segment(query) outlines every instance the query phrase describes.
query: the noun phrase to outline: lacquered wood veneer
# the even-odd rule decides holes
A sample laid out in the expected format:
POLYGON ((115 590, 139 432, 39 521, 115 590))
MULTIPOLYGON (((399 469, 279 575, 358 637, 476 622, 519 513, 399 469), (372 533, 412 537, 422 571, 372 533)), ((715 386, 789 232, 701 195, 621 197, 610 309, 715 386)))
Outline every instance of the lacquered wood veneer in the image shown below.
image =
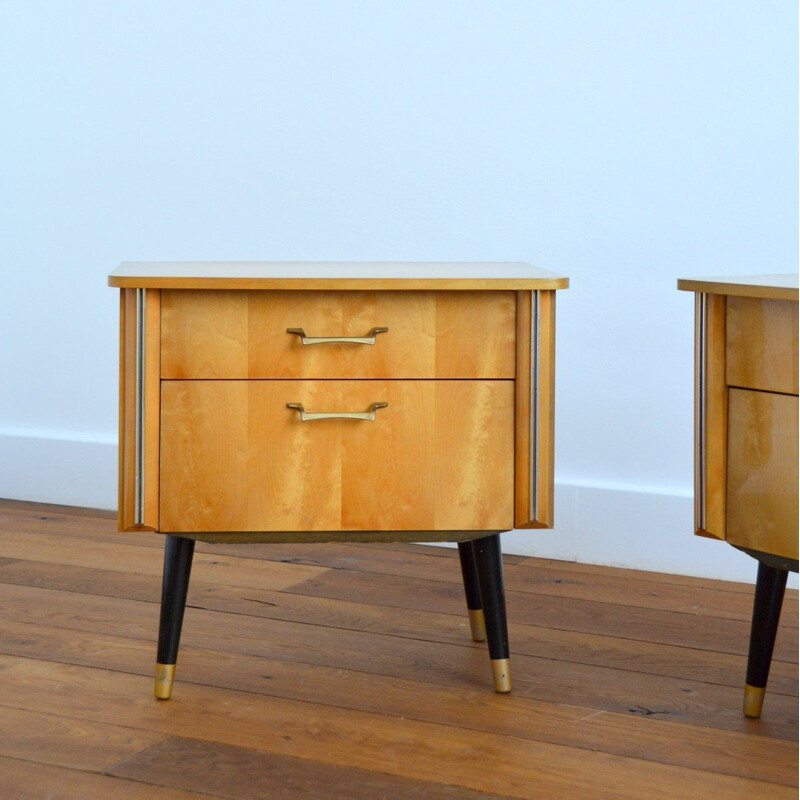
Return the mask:
POLYGON ((513 528, 513 381, 226 381, 164 381, 162 392, 162 478, 161 531, 168 532, 305 530, 309 531, 499 530, 513 528), (388 408, 377 411, 374 423, 334 419, 304 424, 286 403, 301 401, 308 409, 365 409, 375 400, 388 402, 388 408))
POLYGON ((514 292, 337 291, 242 291, 166 290, 162 292, 162 379, 213 379, 382 378, 401 379, 448 378, 515 379, 514 351, 516 300, 514 292), (376 337, 375 346, 339 344, 304 346, 299 337, 286 331, 301 328, 310 336, 364 337, 377 325, 389 329, 376 337))

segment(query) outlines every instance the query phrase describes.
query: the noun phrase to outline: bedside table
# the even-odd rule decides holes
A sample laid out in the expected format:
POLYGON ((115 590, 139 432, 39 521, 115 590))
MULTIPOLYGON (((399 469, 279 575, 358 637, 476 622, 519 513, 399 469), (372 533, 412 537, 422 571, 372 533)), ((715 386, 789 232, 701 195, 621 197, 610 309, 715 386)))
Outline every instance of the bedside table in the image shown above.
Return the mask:
POLYGON ((514 528, 552 527, 555 292, 568 286, 567 279, 525 263, 252 263, 125 263, 111 274, 108 285, 121 289, 119 524, 120 531, 157 531, 166 535, 155 694, 163 700, 171 695, 195 542, 452 541, 458 544, 473 639, 487 640, 496 691, 510 691, 509 655, 499 533, 514 528))
POLYGON ((757 276, 679 280, 678 288, 696 293, 695 460, 695 533, 724 540, 759 560, 743 708, 745 715, 757 718, 761 713, 788 572, 798 570, 798 280, 796 275, 757 276))

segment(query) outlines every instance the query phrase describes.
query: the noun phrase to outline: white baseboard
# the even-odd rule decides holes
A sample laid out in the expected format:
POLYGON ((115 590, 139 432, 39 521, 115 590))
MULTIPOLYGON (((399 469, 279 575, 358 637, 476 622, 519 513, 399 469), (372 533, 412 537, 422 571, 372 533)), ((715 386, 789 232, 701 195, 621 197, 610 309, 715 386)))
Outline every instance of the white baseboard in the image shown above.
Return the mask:
MULTIPOLYGON (((750 557, 723 543, 693 535, 693 502, 690 495, 659 490, 557 481, 555 497, 555 529, 515 531, 503 534, 503 550, 507 553, 753 583, 755 579, 755 563, 750 557)), ((57 437, 50 432, 0 432, 0 497, 113 510, 117 503, 117 449, 116 440, 65 435, 57 437)), ((797 588, 797 575, 790 575, 789 586, 797 588)))
POLYGON ((29 501, 114 510, 118 503, 117 488, 118 454, 116 440, 104 440, 99 437, 90 438, 66 434, 58 437, 49 432, 27 431, 21 433, 0 431, 0 497, 29 501))
MULTIPOLYGON (((556 482, 555 496, 555 526, 553 530, 519 530, 503 534, 503 550, 507 553, 726 580, 754 583, 757 569, 754 559, 720 541, 694 535, 694 503, 691 495, 656 490, 556 482)), ((790 573, 788 584, 791 588, 798 588, 798 576, 790 573)))

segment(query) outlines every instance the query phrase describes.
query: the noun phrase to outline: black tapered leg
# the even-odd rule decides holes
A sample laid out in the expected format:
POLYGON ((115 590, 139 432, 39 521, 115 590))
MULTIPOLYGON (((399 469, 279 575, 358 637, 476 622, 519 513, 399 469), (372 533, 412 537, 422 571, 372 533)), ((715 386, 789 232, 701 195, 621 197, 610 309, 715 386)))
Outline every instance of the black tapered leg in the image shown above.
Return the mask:
POLYGON ((472 637, 475 642, 482 642, 486 640, 486 631, 478 581, 477 570, 471 542, 459 542, 458 546, 463 580, 472 637))
POLYGON ((166 700, 171 697, 175 669, 187 596, 195 542, 191 539, 166 535, 159 632, 155 684, 155 698, 166 700))
POLYGON ((746 682, 743 705, 744 715, 753 718, 760 718, 772 657, 788 574, 787 570, 776 568, 759 561, 751 630, 746 682))
POLYGON ((477 572, 480 595, 485 620, 486 632, 495 688, 497 692, 505 693, 511 690, 508 635, 502 568, 502 559, 499 533, 472 541, 473 553, 477 572))

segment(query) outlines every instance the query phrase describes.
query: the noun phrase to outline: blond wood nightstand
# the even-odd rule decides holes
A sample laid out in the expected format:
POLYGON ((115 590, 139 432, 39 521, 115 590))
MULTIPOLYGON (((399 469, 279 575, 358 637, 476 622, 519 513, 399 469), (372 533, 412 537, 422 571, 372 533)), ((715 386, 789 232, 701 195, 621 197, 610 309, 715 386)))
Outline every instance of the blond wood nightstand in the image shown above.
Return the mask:
POLYGON ((765 275, 759 276, 679 280, 677 288, 696 292, 695 526, 697 534, 725 540, 759 560, 743 711, 745 715, 758 718, 761 712, 788 571, 798 569, 798 280, 796 275, 765 275))
POLYGON ((568 286, 567 279, 527 264, 279 263, 128 263, 111 273, 108 284, 121 289, 120 456, 119 528, 123 531, 156 531, 167 534, 155 695, 165 700, 171 693, 195 541, 458 541, 473 638, 488 641, 496 691, 510 691, 509 657, 499 540, 501 530, 552 527, 555 292, 568 286))

